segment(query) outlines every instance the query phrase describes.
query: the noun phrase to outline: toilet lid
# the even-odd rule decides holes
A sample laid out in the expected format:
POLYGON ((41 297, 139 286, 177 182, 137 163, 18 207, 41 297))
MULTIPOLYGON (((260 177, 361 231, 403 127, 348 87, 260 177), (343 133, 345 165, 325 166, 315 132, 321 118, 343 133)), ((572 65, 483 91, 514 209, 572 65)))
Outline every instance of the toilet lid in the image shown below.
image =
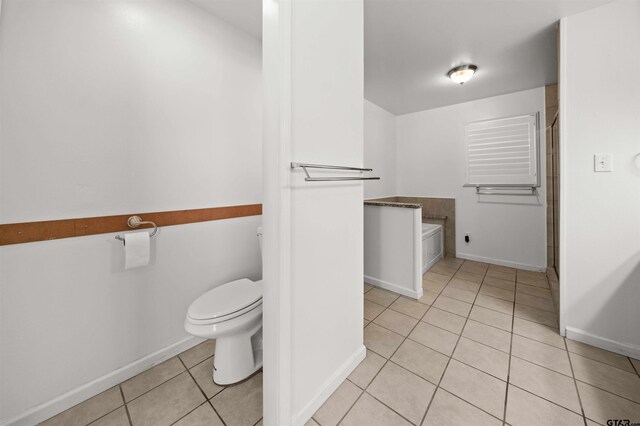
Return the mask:
POLYGON ((201 296, 190 305, 188 311, 188 316, 193 319, 198 320, 205 320, 218 318, 232 314, 249 306, 259 301, 262 297, 262 289, 259 284, 245 278, 222 285, 211 290, 201 296))

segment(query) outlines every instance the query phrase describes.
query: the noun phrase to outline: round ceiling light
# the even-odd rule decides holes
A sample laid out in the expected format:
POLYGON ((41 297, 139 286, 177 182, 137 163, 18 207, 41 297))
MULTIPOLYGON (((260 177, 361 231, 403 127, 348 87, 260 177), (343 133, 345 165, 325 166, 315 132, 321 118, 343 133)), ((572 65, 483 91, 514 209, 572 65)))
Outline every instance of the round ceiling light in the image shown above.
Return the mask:
POLYGON ((477 70, 477 66, 470 64, 462 65, 451 69, 447 74, 450 79, 455 82, 461 85, 470 80, 476 71, 477 70))

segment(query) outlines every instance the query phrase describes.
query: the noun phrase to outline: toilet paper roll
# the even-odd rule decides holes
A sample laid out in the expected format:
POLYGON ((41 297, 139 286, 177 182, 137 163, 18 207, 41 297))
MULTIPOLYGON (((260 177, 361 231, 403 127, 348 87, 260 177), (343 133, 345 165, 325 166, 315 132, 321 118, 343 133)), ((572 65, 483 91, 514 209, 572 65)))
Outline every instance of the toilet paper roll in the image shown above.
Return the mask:
POLYGON ((150 260, 150 236, 148 232, 138 232, 134 233, 128 233, 124 235, 125 241, 125 270, 127 270, 148 265, 150 260))

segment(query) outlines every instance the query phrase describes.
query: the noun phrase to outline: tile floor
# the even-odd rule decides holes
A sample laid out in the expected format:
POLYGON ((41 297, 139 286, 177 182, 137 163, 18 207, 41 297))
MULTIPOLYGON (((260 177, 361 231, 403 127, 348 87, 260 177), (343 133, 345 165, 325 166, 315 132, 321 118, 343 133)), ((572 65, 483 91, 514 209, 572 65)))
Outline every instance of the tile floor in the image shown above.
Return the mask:
POLYGON ((44 422, 43 426, 117 426, 140 425, 159 426, 166 425, 187 426, 245 426, 262 425, 262 372, 257 373, 247 380, 237 385, 226 387, 217 386, 211 379, 215 341, 205 342, 180 354, 44 422))
MULTIPOLYGON (((555 306, 546 275, 446 257, 423 276, 424 296, 418 302, 365 284, 364 305, 366 358, 316 413, 307 425, 510 425, 606 425, 608 419, 627 419, 640 423, 640 361, 565 339, 558 335, 555 306)), ((215 342, 209 340, 44 422, 45 426, 122 425, 210 425, 249 426, 262 424, 262 372, 235 386, 219 387, 212 382, 211 374, 215 342)))
POLYGON ((309 425, 525 425, 606 425, 608 419, 627 419, 640 423, 640 361, 562 338, 556 331, 558 326, 554 300, 546 275, 446 257, 423 276, 424 297, 418 302, 365 284, 364 333, 367 357, 315 414, 309 425))

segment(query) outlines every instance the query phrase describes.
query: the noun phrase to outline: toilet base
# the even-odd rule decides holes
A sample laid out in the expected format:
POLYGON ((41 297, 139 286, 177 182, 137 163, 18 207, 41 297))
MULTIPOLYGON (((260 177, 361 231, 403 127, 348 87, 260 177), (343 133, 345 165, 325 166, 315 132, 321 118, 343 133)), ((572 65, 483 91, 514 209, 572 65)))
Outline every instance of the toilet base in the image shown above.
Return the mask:
POLYGON ((213 371, 213 379, 214 383, 225 386, 240 382, 247 378, 260 369, 263 365, 262 336, 262 327, 261 324, 249 331, 238 335, 218 338, 216 342, 213 371))

